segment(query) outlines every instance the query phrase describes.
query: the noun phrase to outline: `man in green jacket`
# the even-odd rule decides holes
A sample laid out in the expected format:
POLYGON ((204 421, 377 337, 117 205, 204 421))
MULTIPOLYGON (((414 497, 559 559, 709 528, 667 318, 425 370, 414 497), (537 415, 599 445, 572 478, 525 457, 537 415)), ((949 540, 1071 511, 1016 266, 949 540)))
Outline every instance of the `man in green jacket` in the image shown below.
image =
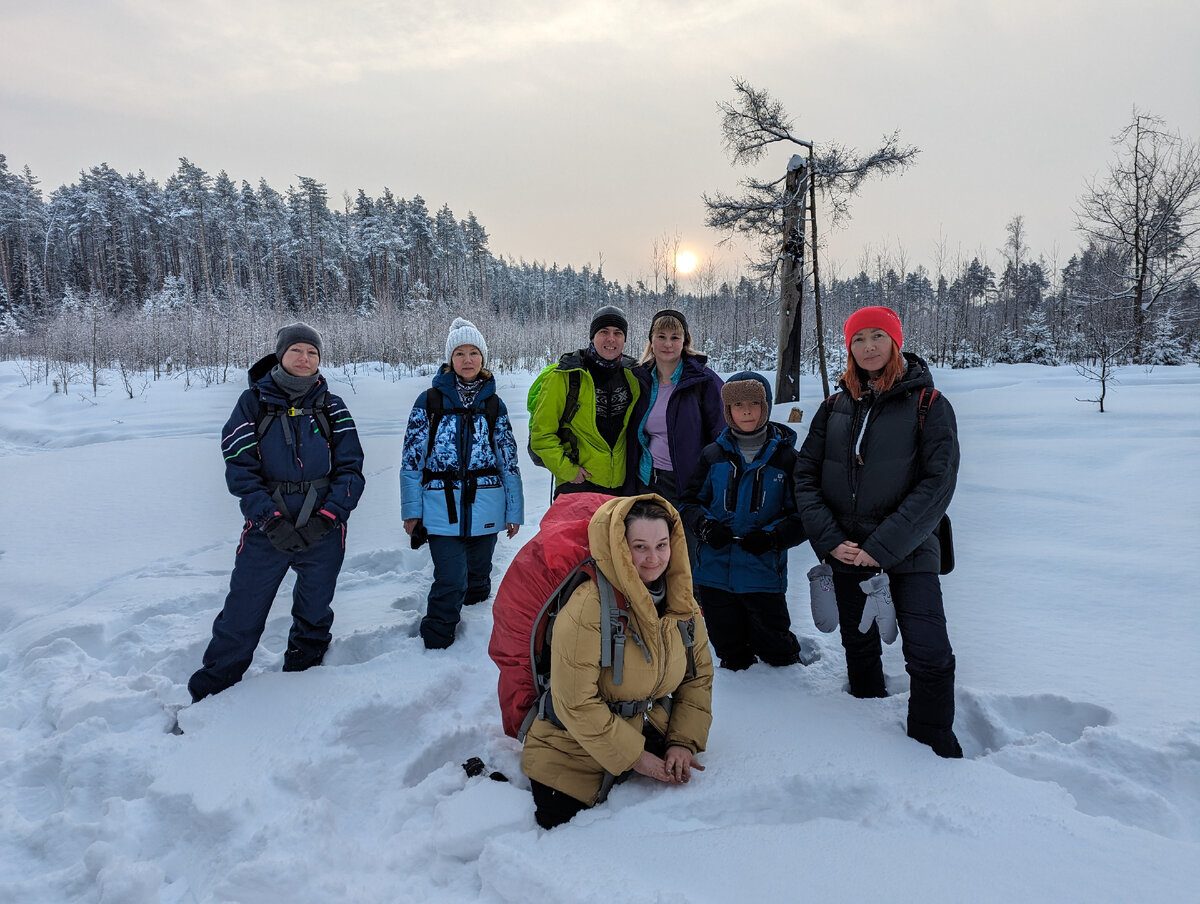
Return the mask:
POLYGON ((626 433, 630 415, 640 387, 631 370, 636 361, 623 353, 628 326, 624 311, 612 305, 599 308, 591 321, 589 347, 562 355, 556 369, 545 374, 530 422, 530 447, 556 479, 555 493, 598 492, 622 496, 631 488, 626 473, 626 433), (574 411, 565 411, 573 382, 576 386, 574 411))

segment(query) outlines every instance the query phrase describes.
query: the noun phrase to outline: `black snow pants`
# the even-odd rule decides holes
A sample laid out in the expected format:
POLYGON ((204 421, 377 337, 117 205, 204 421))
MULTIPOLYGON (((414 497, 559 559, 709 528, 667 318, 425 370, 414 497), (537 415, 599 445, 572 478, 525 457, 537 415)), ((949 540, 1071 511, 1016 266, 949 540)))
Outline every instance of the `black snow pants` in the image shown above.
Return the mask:
MULTIPOLYGON (((949 641, 939 578, 935 573, 889 574, 890 590, 896 611, 906 670, 911 678, 907 728, 909 736, 932 747, 943 756, 953 755, 958 745, 953 735, 955 658, 949 641)), ((887 696, 881 657, 882 645, 877 626, 873 624, 865 634, 857 630, 865 604, 865 594, 858 585, 870 573, 856 574, 835 571, 833 575, 851 695, 862 698, 887 696)))

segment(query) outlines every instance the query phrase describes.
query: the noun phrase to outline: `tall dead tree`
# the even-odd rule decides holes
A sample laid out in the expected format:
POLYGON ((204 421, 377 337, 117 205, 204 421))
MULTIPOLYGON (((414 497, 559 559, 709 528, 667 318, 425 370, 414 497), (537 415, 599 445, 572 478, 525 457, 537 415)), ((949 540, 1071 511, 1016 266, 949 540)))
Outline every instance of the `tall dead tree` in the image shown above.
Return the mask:
MULTIPOLYGON (((760 239, 762 258, 754 267, 764 277, 774 277, 782 263, 786 268, 789 260, 801 262, 798 279, 804 280, 803 255, 797 256, 791 246, 798 235, 785 221, 789 207, 799 203, 800 247, 816 252, 815 196, 819 191, 828 209, 831 225, 836 226, 849 217, 849 201, 871 175, 886 175, 911 165, 919 151, 914 146, 900 147, 897 133, 885 137, 881 147, 865 157, 836 144, 823 145, 819 155, 811 142, 794 136, 792 123, 779 101, 741 79, 734 79, 735 101, 721 104, 723 142, 734 166, 756 164, 778 142, 808 148, 808 164, 803 168, 809 180, 810 216, 803 216, 804 200, 798 193, 800 176, 789 190, 790 177, 801 169, 790 167, 783 177, 766 181, 748 177, 741 182, 744 193, 737 198, 719 192, 703 196, 709 227, 760 239), (812 222, 813 238, 809 240, 802 224, 812 222)), ((787 298, 782 298, 776 402, 798 401, 799 351, 799 305, 793 312, 787 298), (795 381, 784 375, 795 372, 795 381)), ((824 369, 824 333, 819 326, 817 333, 818 352, 824 369)), ((819 294, 814 293, 815 314, 820 324, 819 294)))
POLYGON ((809 182, 808 159, 795 154, 790 161, 784 185, 783 240, 781 253, 780 308, 776 381, 776 400, 781 401, 797 401, 799 397, 799 380, 802 355, 802 321, 805 244, 805 220, 809 182))

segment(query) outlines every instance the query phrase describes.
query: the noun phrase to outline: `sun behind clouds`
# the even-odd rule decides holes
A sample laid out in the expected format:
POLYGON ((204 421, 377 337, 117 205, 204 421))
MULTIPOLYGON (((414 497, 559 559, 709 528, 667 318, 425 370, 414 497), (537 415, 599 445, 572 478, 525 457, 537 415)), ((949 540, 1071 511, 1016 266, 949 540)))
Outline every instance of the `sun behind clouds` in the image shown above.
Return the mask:
POLYGON ((689 251, 682 251, 677 254, 675 262, 676 270, 680 273, 687 274, 693 271, 697 264, 697 258, 695 254, 689 251))

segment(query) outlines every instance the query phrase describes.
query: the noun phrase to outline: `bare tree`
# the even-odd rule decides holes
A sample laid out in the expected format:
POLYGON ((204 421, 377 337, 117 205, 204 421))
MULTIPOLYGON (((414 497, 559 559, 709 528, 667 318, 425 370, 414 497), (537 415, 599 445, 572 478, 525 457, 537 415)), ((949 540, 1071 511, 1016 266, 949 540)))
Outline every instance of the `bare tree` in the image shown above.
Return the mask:
MULTIPOLYGON (((866 156, 836 143, 821 143, 819 153, 812 142, 798 137, 782 104, 766 91, 755 88, 743 79, 734 79, 735 100, 717 105, 722 115, 723 143, 734 165, 753 165, 777 145, 810 149, 808 171, 811 186, 802 187, 821 197, 832 226, 836 227, 849 218, 849 203, 870 176, 884 176, 911 165, 919 151, 916 147, 900 145, 897 131, 885 137, 880 147, 866 156)), ((761 276, 773 277, 782 260, 787 240, 784 220, 787 207, 795 203, 800 184, 796 179, 789 193, 787 170, 778 179, 766 180, 749 177, 741 181, 742 194, 736 197, 719 192, 702 195, 707 211, 706 225, 719 230, 759 238, 763 257, 754 267, 761 276)), ((795 401, 781 393, 778 401, 795 401)))
POLYGON ((1119 280, 1121 295, 1130 304, 1134 358, 1140 359, 1146 338, 1146 315, 1160 299, 1184 288, 1200 274, 1200 148, 1193 142, 1165 129, 1162 120, 1134 109, 1132 121, 1113 140, 1119 151, 1104 177, 1088 181, 1077 212, 1077 228, 1089 239, 1121 248, 1119 280))
POLYGON ((1124 360, 1135 340, 1133 336, 1123 336, 1107 329, 1104 325, 1089 321, 1082 332, 1087 342, 1088 358, 1075 364, 1076 371, 1087 379, 1098 384, 1098 396, 1094 398, 1076 400, 1092 403, 1098 403, 1100 414, 1105 412, 1105 399, 1110 385, 1117 383, 1116 370, 1119 364, 1124 360))

